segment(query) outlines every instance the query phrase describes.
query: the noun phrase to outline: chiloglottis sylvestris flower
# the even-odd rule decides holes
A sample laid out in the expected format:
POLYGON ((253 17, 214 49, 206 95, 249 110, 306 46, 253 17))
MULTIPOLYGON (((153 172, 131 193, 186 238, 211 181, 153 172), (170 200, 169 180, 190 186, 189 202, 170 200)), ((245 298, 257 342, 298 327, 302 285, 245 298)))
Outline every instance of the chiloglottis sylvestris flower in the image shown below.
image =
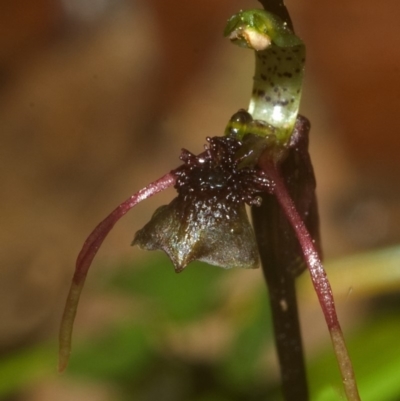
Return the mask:
MULTIPOLYGON (((59 370, 63 371, 67 365, 71 347, 72 329, 81 292, 90 266, 102 243, 117 221, 140 202, 169 187, 174 186, 179 194, 172 202, 157 209, 149 223, 136 233, 133 244, 149 250, 164 250, 173 262, 176 272, 182 271, 191 261, 199 260, 225 268, 237 267, 248 268, 258 268, 259 258, 255 237, 247 215, 245 205, 259 206, 261 199, 260 194, 271 191, 273 186, 263 171, 257 167, 255 155, 271 144, 270 138, 262 138, 250 133, 244 137, 233 132, 223 137, 206 138, 209 143, 204 152, 197 156, 183 149, 180 159, 184 162, 181 166, 153 182, 130 197, 122 203, 96 227, 86 240, 77 259, 75 271, 63 315, 60 331, 59 370)), ((246 120, 251 120, 251 116, 243 111, 246 120)))
MULTIPOLYGON (((248 112, 243 110, 233 116, 223 137, 208 138, 209 145, 203 153, 196 156, 185 150, 181 154, 183 165, 160 178, 127 199, 96 227, 85 242, 78 258, 60 329, 59 371, 64 370, 68 362, 73 324, 81 291, 89 268, 101 244, 116 222, 133 207, 143 200, 173 185, 179 194, 169 205, 160 207, 147 225, 137 232, 133 243, 150 250, 159 249, 166 252, 174 264, 177 272, 181 271, 193 260, 202 260, 225 268, 232 267, 254 268, 259 264, 255 238, 244 205, 256 206, 263 202, 262 208, 252 208, 264 272, 271 262, 270 257, 274 255, 284 262, 284 281, 298 275, 307 266, 327 324, 338 361, 347 398, 352 401, 360 401, 354 374, 336 311, 332 291, 321 261, 318 230, 318 219, 313 172, 307 149, 308 122, 298 116, 305 62, 305 45, 292 31, 289 23, 264 10, 249 10, 240 12, 229 19, 224 34, 239 45, 255 50, 256 66, 252 95, 248 112)), ((299 394, 294 385, 306 382, 305 375, 291 377, 292 361, 284 356, 280 360, 288 369, 282 370, 285 393, 290 399, 297 400, 299 394)), ((286 348, 301 348, 301 342, 292 343, 293 335, 279 332, 287 341, 286 348)), ((279 306, 285 313, 290 307, 280 292, 279 306)), ((307 388, 305 386, 301 398, 307 400, 307 388)), ((298 368, 304 373, 303 361, 299 360, 298 368)))

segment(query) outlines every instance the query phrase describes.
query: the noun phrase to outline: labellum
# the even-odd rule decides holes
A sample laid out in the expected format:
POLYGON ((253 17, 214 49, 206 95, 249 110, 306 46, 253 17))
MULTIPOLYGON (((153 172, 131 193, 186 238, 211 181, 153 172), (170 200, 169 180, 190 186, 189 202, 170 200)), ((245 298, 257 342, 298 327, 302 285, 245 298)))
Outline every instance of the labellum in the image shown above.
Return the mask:
POLYGON ((246 213, 245 205, 259 205, 260 201, 259 193, 268 189, 270 183, 261 171, 253 167, 238 168, 242 158, 237 159, 236 155, 242 146, 242 142, 230 137, 208 138, 209 146, 203 154, 196 156, 185 150, 182 151, 181 159, 185 163, 177 172, 177 180, 175 185, 178 195, 172 202, 157 209, 149 223, 136 234, 132 244, 147 250, 161 249, 167 253, 174 265, 177 272, 182 271, 192 260, 198 260, 225 268, 237 267, 248 268, 257 268, 259 263, 258 252, 254 234, 246 213))

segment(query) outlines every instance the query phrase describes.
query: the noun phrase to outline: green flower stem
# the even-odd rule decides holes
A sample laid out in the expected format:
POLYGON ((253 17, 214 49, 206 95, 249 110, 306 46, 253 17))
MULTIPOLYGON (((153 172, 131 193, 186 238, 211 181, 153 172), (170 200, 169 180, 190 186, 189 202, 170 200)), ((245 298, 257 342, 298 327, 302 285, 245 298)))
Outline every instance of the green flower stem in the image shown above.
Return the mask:
POLYGON ((307 266, 325 318, 331 337, 334 350, 339 366, 346 395, 348 401, 360 401, 360 398, 351 361, 346 347, 343 335, 337 315, 331 287, 314 242, 301 217, 297 211, 296 207, 287 190, 283 179, 276 164, 272 163, 268 154, 260 158, 259 165, 274 183, 274 193, 281 207, 288 219, 297 237, 303 252, 307 266))

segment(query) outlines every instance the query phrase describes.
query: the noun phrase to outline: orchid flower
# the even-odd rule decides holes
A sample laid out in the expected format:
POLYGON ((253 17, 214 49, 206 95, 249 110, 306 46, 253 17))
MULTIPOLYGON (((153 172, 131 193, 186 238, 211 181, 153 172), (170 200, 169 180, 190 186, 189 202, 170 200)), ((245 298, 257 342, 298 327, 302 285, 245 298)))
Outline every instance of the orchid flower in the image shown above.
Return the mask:
POLYGON ((180 157, 182 164, 136 193, 120 205, 94 229, 85 242, 78 258, 61 325, 59 370, 64 370, 70 356, 72 329, 79 299, 89 268, 104 239, 119 219, 140 202, 173 185, 178 195, 167 205, 159 207, 148 222, 134 237, 132 244, 147 250, 162 250, 169 256, 177 272, 181 272, 191 261, 200 260, 224 268, 257 268, 261 262, 270 290, 270 296, 277 323, 275 330, 283 384, 284 395, 287 401, 306 401, 308 397, 301 344, 294 293, 289 290, 295 277, 308 268, 316 292, 328 327, 341 372, 346 396, 349 401, 360 400, 351 363, 337 316, 331 288, 321 261, 319 241, 318 214, 315 193, 315 179, 308 151, 309 121, 298 114, 305 63, 305 45, 293 32, 288 22, 264 10, 241 11, 229 19, 225 31, 225 36, 238 45, 256 51, 256 68, 249 110, 240 110, 231 117, 223 136, 208 137, 204 151, 199 156, 182 149, 180 157), (246 212, 246 204, 252 207, 253 227, 246 212), (298 360, 292 366, 291 357, 298 360))

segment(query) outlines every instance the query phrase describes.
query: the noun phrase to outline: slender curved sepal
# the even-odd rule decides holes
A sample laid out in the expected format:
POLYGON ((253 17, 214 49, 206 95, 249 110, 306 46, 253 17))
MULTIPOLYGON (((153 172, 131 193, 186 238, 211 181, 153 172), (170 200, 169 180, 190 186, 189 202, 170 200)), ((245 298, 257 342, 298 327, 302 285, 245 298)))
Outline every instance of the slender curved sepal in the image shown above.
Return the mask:
POLYGON ((71 340, 74 321, 80 296, 86 277, 87 273, 96 254, 102 243, 117 221, 127 213, 132 208, 142 201, 175 184, 176 179, 175 172, 170 172, 139 191, 122 203, 96 227, 86 240, 78 256, 75 271, 66 303, 61 323, 59 335, 59 372, 64 371, 68 363, 71 349, 71 340))

